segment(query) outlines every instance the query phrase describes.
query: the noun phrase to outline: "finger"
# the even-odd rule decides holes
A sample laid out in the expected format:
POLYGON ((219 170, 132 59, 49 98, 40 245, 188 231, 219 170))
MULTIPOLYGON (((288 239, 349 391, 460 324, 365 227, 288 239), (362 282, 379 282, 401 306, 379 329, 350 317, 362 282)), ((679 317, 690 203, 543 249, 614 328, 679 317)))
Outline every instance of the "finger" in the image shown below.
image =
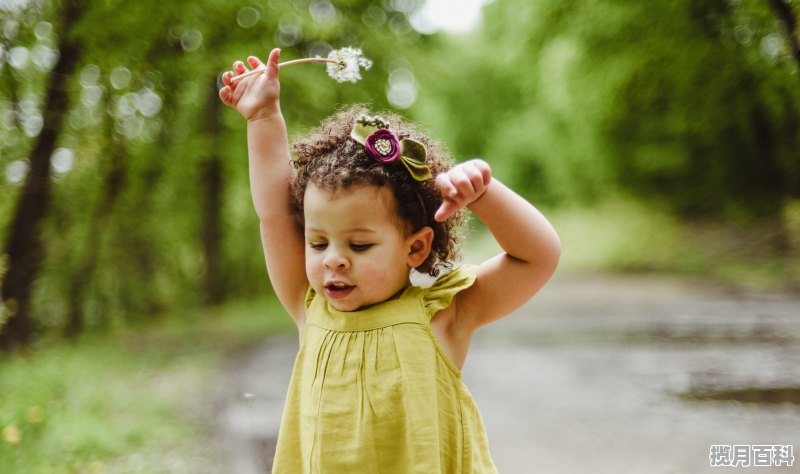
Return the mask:
POLYGON ((442 173, 437 176, 435 182, 436 186, 444 197, 453 197, 457 196, 458 192, 447 173, 442 173))
POLYGON ((262 70, 262 72, 266 68, 260 59, 254 56, 248 56, 247 61, 252 70, 262 70))
POLYGON ((441 222, 447 219, 460 209, 454 201, 447 199, 449 200, 445 200, 436 212, 434 218, 437 222, 441 222))
POLYGON ((267 63, 267 78, 277 78, 279 74, 279 63, 278 63, 281 51, 279 48, 274 48, 270 53, 267 63))
POLYGON ((251 68, 253 69, 257 69, 264 66, 260 59, 254 56, 248 56, 247 61, 251 68))
POLYGON ((247 71, 247 70, 243 62, 238 60, 233 63, 232 69, 236 75, 242 74, 247 71))
POLYGON ((491 180, 491 168, 489 164, 485 161, 480 159, 475 159, 474 163, 481 173, 484 186, 489 184, 491 180))
POLYGON ((230 102, 234 104, 238 103, 247 91, 249 86, 249 82, 245 80, 240 83, 237 87, 233 89, 230 98, 230 102))
POLYGON ((448 172, 453 183, 459 194, 465 197, 471 196, 475 194, 475 190, 472 185, 471 180, 464 170, 462 166, 456 166, 448 172))
POLYGON ((232 80, 234 76, 234 72, 232 71, 226 71, 222 76, 222 81, 224 85, 230 87, 231 89, 235 89, 237 82, 233 82, 232 80))
POLYGON ((462 170, 470 181, 470 183, 475 193, 481 193, 484 187, 484 183, 483 176, 479 168, 473 163, 469 163, 469 165, 462 167, 462 170))
POLYGON ((220 89, 219 92, 219 96, 223 103, 227 105, 231 105, 232 90, 231 87, 226 85, 226 86, 220 89))

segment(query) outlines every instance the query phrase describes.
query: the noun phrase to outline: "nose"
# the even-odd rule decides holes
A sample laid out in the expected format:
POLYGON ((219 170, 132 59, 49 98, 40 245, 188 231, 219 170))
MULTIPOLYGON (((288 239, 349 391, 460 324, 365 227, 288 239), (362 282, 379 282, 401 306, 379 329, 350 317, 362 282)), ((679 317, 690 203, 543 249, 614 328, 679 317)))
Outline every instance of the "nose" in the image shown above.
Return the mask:
POLYGON ((348 259, 341 253, 335 250, 331 249, 326 254, 323 263, 327 269, 335 270, 348 270, 350 267, 350 263, 348 259))

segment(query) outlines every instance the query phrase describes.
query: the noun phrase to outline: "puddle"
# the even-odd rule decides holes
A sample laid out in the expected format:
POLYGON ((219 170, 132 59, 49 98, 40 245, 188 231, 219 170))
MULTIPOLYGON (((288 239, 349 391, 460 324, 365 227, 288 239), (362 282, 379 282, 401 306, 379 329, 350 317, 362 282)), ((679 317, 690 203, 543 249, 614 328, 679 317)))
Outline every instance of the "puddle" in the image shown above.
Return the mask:
POLYGON ((776 346, 789 346, 797 344, 800 340, 797 333, 787 333, 759 331, 715 331, 702 328, 689 330, 678 328, 653 328, 636 331, 605 331, 583 332, 573 331, 532 333, 528 332, 506 333, 493 334, 493 343, 532 347, 598 345, 661 345, 694 346, 702 345, 735 346, 761 344, 776 346))
POLYGON ((735 401, 744 403, 763 404, 776 404, 789 403, 795 405, 800 405, 800 386, 793 386, 789 387, 774 387, 770 388, 748 387, 732 389, 698 390, 691 391, 679 394, 680 398, 693 401, 735 401))

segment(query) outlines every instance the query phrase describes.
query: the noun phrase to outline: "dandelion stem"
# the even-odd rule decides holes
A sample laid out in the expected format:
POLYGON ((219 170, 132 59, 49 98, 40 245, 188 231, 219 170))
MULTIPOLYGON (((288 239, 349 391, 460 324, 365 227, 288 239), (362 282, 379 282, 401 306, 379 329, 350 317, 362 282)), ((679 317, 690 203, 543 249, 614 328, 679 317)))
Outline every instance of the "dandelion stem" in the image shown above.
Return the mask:
MULTIPOLYGON (((304 58, 283 62, 278 64, 279 67, 289 66, 291 65, 303 63, 314 62, 339 63, 340 61, 331 59, 318 57, 312 58, 304 58)), ((266 71, 266 66, 260 67, 243 74, 235 76, 231 78, 231 82, 236 82, 248 77, 259 74, 266 71)))
POLYGON ((310 62, 321 62, 334 63, 338 63, 341 61, 332 59, 317 57, 311 58, 305 58, 287 61, 285 62, 279 63, 279 67, 287 66, 295 64, 310 62))

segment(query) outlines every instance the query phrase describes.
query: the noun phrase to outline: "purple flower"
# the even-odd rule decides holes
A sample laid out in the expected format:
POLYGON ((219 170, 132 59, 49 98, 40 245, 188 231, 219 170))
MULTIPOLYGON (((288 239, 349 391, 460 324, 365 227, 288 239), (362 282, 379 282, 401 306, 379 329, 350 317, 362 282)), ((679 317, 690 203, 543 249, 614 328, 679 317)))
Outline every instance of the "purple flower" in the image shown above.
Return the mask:
POLYGON ((401 156, 401 151, 398 137, 388 129, 382 128, 368 136, 364 144, 367 151, 380 163, 390 163, 395 161, 401 156))

